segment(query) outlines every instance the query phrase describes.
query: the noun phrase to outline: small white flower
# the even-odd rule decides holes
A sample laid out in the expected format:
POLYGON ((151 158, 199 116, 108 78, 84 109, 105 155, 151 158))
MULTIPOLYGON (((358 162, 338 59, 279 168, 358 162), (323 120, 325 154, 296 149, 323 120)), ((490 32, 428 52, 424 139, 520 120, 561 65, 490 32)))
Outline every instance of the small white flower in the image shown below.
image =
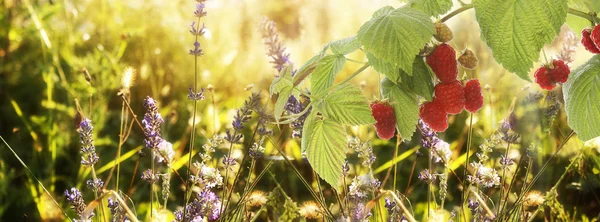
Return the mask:
POLYGON ((166 141, 167 140, 162 140, 160 144, 159 144, 157 148, 158 150, 158 155, 156 155, 156 161, 159 162, 164 162, 168 164, 172 162, 175 154, 172 147, 172 144, 166 141), (166 160, 164 159, 167 158, 166 160))
POLYGON ((448 163, 451 157, 452 153, 451 149, 450 151, 450 146, 447 142, 440 140, 434 145, 433 150, 434 148, 432 158, 435 162, 442 162, 446 164, 448 163))

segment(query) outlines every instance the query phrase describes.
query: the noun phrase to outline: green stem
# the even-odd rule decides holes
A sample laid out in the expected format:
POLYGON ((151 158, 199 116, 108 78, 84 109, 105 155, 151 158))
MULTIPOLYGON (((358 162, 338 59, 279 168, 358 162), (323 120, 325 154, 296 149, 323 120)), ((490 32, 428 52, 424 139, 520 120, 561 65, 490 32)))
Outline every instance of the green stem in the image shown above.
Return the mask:
POLYGON ((371 65, 367 62, 361 67, 345 79, 340 82, 335 84, 327 89, 325 92, 329 92, 333 90, 339 86, 344 84, 346 83, 355 77, 370 66, 371 65))
MULTIPOLYGON (((186 172, 186 180, 188 180, 190 175, 190 171, 192 159, 193 148, 195 141, 196 118, 197 108, 197 100, 194 99, 194 107, 192 117, 192 128, 190 134, 190 144, 188 148, 189 157, 188 158, 188 166, 186 172)), ((194 55, 194 93, 198 92, 198 55, 194 55)), ((185 194, 184 201, 185 201, 184 205, 184 210, 183 214, 185 218, 187 208, 185 207, 188 203, 191 195, 191 183, 186 183, 186 189, 184 193, 185 194)), ((200 21, 201 17, 198 17, 197 21, 196 30, 200 29, 200 21)), ((195 41, 198 42, 198 35, 195 36, 195 41)))
POLYGON ((473 8, 473 4, 466 4, 459 8, 443 17, 440 21, 442 23, 459 14, 469 9, 473 8))
POLYGON ((595 13, 586 13, 582 11, 572 8, 568 8, 568 14, 570 14, 581 18, 586 19, 595 24, 599 23, 600 22, 600 18, 596 17, 595 13))

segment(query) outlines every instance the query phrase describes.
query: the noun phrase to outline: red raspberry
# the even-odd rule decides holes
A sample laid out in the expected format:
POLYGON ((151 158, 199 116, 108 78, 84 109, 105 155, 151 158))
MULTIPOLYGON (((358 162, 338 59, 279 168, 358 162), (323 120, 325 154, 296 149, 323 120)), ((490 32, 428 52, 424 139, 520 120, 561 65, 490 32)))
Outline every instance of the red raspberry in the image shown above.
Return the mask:
POLYGON ((378 137, 382 139, 388 140, 394 136, 396 124, 396 120, 393 108, 387 101, 373 101, 370 105, 372 111, 372 115, 376 121, 375 126, 378 137))
POLYGON ((581 42, 585 49, 590 52, 593 53, 597 54, 600 53, 600 49, 595 45, 591 38, 591 28, 586 28, 581 31, 582 36, 581 41, 581 42))
POLYGON ((448 83, 439 83, 434 87, 435 100, 437 100, 442 104, 444 108, 446 113, 452 114, 456 114, 461 113, 465 105, 465 96, 463 88, 461 84, 457 79, 453 81, 448 83))
POLYGON ((570 73, 570 70, 568 66, 563 60, 559 60, 555 59, 552 63, 553 64, 553 68, 547 71, 547 73, 550 78, 553 82, 557 82, 564 83, 566 82, 570 73))
POLYGON ((597 48, 600 49, 600 25, 596 25, 592 30, 590 36, 592 41, 597 48))
POLYGON ((441 132, 445 131, 448 127, 447 118, 448 120, 448 115, 444 110, 444 106, 439 101, 434 99, 432 102, 428 102, 421 105, 419 112, 419 116, 433 131, 437 132, 441 132))
POLYGON ((442 82, 450 82, 456 80, 458 74, 458 70, 455 50, 449 45, 443 43, 438 46, 430 55, 426 57, 426 62, 431 68, 435 74, 440 80, 442 82))
POLYGON ((534 74, 535 80, 538 85, 542 88, 547 90, 551 90, 554 88, 555 84, 550 78, 547 73, 547 68, 544 66, 543 66, 536 70, 536 71, 534 74))
POLYGON ((484 101, 480 84, 478 80, 477 79, 473 79, 468 81, 465 85, 464 89, 465 101, 465 109, 470 112, 474 113, 478 111, 478 110, 482 108, 484 101))

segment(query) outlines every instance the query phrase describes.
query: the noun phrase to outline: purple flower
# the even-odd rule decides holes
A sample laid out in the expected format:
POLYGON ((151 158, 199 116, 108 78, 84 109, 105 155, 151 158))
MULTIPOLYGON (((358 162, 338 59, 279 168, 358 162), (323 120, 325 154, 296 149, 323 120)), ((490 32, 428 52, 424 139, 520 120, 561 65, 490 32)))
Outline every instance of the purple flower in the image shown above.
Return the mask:
POLYGON ((197 17, 202 17, 206 16, 207 12, 205 10, 204 12, 205 6, 205 5, 206 4, 202 3, 203 1, 199 3, 196 4, 196 10, 194 12, 194 16, 197 17))
POLYGON ((154 182, 158 181, 159 177, 160 176, 153 174, 151 170, 149 169, 148 169, 142 173, 141 178, 141 179, 145 180, 149 183, 156 183, 154 182))
POLYGON ((419 173, 419 175, 418 178, 422 180, 426 183, 431 183, 435 181, 436 179, 436 175, 430 173, 428 169, 426 169, 419 173))
POLYGON ((419 120, 419 128, 422 134, 421 145, 426 148, 431 148, 435 146, 439 141, 439 138, 437 137, 437 133, 430 129, 428 125, 420 119, 419 120))
POLYGON ((279 72, 287 65, 292 65, 289 59, 289 54, 285 52, 286 48, 282 44, 278 37, 279 37, 275 22, 265 18, 262 25, 263 29, 263 35, 264 43, 267 47, 267 55, 273 60, 269 62, 274 63, 274 68, 279 72))
POLYGON ((195 199, 187 205, 186 205, 185 209, 186 215, 183 215, 183 212, 180 210, 175 212, 175 217, 176 221, 201 221, 205 218, 211 221, 217 220, 220 216, 220 212, 221 202, 217 196, 217 195, 210 191, 203 191, 198 193, 195 199))
POLYGON ((231 170, 234 165, 235 167, 236 163, 236 162, 234 158, 231 158, 226 156, 224 157, 223 158, 222 162, 225 166, 223 167, 228 170, 231 170))
MULTIPOLYGON (((86 205, 83 198, 81 192, 76 188, 74 187, 69 190, 65 190, 64 194, 66 197, 67 202, 71 205, 77 214, 80 218, 82 217, 86 208, 86 205)), ((90 219, 93 215, 93 212, 90 216, 90 219)))
POLYGON ((97 178, 98 179, 90 179, 86 181, 86 183, 87 187, 91 189, 95 192, 101 190, 104 185, 104 183, 101 179, 97 178))
POLYGON ((158 108, 156 104, 155 100, 148 96, 144 101, 144 105, 146 109, 146 112, 142 121, 146 138, 144 142, 147 148, 149 148, 153 150, 157 148, 162 141, 160 130, 161 125, 164 121, 161 115, 158 111, 158 108))
POLYGON ((195 41, 194 44, 194 48, 193 50, 189 50, 189 54, 195 56, 201 56, 203 55, 203 51, 200 47, 200 43, 197 41, 195 41))
POLYGON ((342 166, 342 175, 344 176, 348 176, 349 174, 350 168, 349 164, 347 160, 345 160, 344 164, 342 166))
POLYGON ((202 27, 199 28, 201 29, 197 29, 195 24, 197 23, 193 22, 192 23, 190 26, 191 26, 190 31, 191 34, 196 36, 200 36, 204 35, 205 31, 205 26, 203 22, 202 27))
POLYGON ((84 118, 79 125, 80 141, 82 145, 81 148, 80 153, 82 153, 82 158, 81 162, 83 165, 90 166, 95 164, 99 159, 95 152, 95 149, 93 137, 93 126, 90 119, 84 118))
POLYGON ((121 206, 119 202, 109 197, 108 199, 108 203, 107 205, 112 215, 112 222, 128 222, 130 221, 126 215, 124 214, 124 210, 121 206))
POLYGON ((201 91, 196 93, 193 90, 191 86, 189 89, 188 97, 187 95, 188 100, 203 100, 205 99, 204 94, 205 89, 203 88, 201 88, 201 91))

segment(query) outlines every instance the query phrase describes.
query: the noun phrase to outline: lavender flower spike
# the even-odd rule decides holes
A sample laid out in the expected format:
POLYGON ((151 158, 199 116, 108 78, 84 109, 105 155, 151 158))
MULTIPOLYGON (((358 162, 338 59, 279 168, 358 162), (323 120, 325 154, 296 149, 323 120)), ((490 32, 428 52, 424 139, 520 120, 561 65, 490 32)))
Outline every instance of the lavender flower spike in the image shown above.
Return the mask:
POLYGON ((90 119, 84 118, 79 125, 80 141, 82 145, 80 153, 82 153, 82 157, 81 164, 88 166, 94 165, 98 161, 99 157, 96 155, 93 137, 93 127, 90 119))
MULTIPOLYGON (((65 191, 64 194, 66 197, 67 202, 71 205, 77 214, 80 218, 84 216, 84 212, 86 208, 86 205, 83 198, 81 192, 76 188, 74 187, 70 189, 65 191)), ((87 219, 91 218, 94 214, 92 212, 87 219)))
POLYGON ((144 101, 144 105, 146 109, 146 112, 142 121, 146 138, 144 142, 147 148, 153 149, 153 150, 157 148, 163 140, 161 137, 160 128, 161 125, 164 121, 161 115, 158 111, 158 108, 156 104, 155 100, 148 96, 144 101))

